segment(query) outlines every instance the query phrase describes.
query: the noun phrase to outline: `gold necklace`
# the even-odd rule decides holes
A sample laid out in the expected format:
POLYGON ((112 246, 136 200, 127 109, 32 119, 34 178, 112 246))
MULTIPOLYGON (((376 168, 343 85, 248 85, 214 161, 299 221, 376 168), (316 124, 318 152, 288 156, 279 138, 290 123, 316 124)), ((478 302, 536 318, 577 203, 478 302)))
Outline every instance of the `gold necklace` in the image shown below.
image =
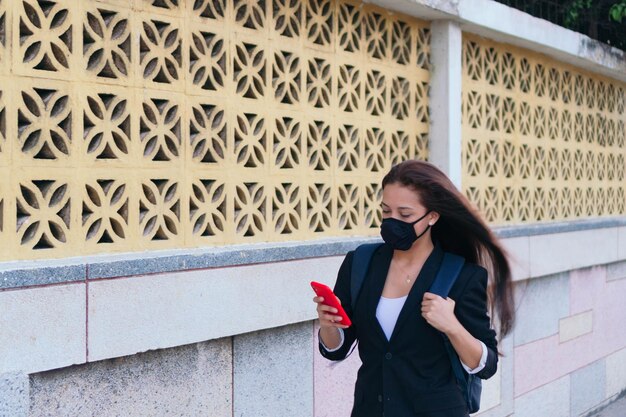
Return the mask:
POLYGON ((405 279, 407 284, 410 284, 412 280, 410 277, 411 274, 407 273, 405 269, 398 264, 395 265, 399 268, 400 268, 403 273, 406 274, 406 278, 405 279))

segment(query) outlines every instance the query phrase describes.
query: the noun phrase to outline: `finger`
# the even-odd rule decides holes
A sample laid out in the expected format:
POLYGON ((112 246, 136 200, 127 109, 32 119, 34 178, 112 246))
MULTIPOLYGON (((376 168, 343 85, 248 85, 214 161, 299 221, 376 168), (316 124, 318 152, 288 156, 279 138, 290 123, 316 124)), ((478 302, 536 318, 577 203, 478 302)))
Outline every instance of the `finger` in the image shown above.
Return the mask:
POLYGON ((314 302, 319 304, 323 302, 324 300, 324 298, 319 296, 317 296, 313 298, 313 300, 314 302))
POLYGON ((324 304, 319 304, 319 309, 322 311, 333 313, 337 313, 339 311, 335 308, 324 304))
POLYGON ((320 309, 320 310, 317 311, 319 317, 322 318, 326 318, 329 320, 334 319, 332 318, 337 317, 332 312, 326 311, 320 309))
POLYGON ((328 327, 340 328, 345 327, 342 323, 339 323, 335 321, 329 321, 328 323, 328 327))
POLYGON ((433 300, 441 297, 437 295, 429 292, 425 292, 424 295, 423 299, 426 300, 433 300))
POLYGON ((320 322, 324 322, 328 324, 329 323, 333 323, 333 318, 334 316, 327 314, 320 314, 319 317, 320 322))
POLYGON ((324 314, 322 315, 323 319, 324 319, 331 322, 338 322, 342 321, 342 317, 329 314, 324 314))
POLYGON ((320 319, 320 326, 323 327, 328 327, 345 329, 349 328, 349 326, 339 323, 332 322, 328 321, 321 321, 320 319))

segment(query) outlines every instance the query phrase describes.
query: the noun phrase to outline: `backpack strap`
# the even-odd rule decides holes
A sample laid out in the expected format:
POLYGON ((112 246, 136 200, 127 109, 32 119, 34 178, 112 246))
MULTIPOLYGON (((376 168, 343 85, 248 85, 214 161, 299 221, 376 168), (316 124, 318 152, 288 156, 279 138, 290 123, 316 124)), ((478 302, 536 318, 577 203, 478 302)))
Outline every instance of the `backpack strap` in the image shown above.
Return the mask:
POLYGON ((460 256, 446 252, 445 251, 443 258, 442 264, 430 289, 430 292, 440 296, 443 298, 447 298, 449 292, 459 275, 465 262, 464 258, 460 256))
MULTIPOLYGON (((481 380, 474 375, 468 374, 462 366, 459 358, 451 343, 445 334, 441 333, 447 353, 449 357, 454 375, 466 401, 470 414, 478 411, 480 402, 481 386, 481 380)), ((440 296, 446 298, 459 275, 465 261, 462 257, 446 252, 443 258, 442 264, 430 289, 431 292, 440 296)))
POLYGON ((371 243, 369 244, 363 244, 357 247, 354 254, 351 267, 351 283, 350 287, 351 291, 351 305, 353 312, 356 305, 356 301, 359 295, 369 267, 371 259, 374 253, 383 243, 371 243))

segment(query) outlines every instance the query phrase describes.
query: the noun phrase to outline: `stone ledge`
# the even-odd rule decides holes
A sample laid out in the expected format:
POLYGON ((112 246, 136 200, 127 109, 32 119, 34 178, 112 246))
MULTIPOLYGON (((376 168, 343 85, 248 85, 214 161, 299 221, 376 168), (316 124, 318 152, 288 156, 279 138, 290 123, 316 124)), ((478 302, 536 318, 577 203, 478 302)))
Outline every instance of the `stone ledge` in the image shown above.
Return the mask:
POLYGON ((612 217, 610 218, 601 218, 586 220, 578 220, 563 222, 542 223, 516 226, 494 227, 495 234, 501 239, 517 237, 544 235, 572 232, 587 230, 610 228, 626 226, 626 217, 612 217))
MULTIPOLYGON (((0 291, 25 287, 151 274, 276 262, 342 255, 362 244, 380 241, 379 237, 362 237, 334 238, 300 242, 279 242, 229 246, 119 254, 108 254, 51 260, 33 261, 16 261, 0 263, 0 291)), ((621 227, 626 226, 626 217, 616 217, 540 224, 500 227, 493 228, 495 234, 501 239, 555 234, 621 227)))

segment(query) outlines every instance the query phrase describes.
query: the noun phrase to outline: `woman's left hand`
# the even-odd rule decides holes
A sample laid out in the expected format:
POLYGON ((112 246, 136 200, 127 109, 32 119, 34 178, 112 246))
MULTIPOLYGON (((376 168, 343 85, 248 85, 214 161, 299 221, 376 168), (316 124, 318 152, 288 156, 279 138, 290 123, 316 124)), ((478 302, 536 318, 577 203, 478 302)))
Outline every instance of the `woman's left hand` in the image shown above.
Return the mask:
POLYGON ((447 334, 460 325, 454 313, 455 301, 449 297, 445 299, 435 294, 426 291, 422 300, 421 311, 422 315, 427 322, 436 329, 447 334))

